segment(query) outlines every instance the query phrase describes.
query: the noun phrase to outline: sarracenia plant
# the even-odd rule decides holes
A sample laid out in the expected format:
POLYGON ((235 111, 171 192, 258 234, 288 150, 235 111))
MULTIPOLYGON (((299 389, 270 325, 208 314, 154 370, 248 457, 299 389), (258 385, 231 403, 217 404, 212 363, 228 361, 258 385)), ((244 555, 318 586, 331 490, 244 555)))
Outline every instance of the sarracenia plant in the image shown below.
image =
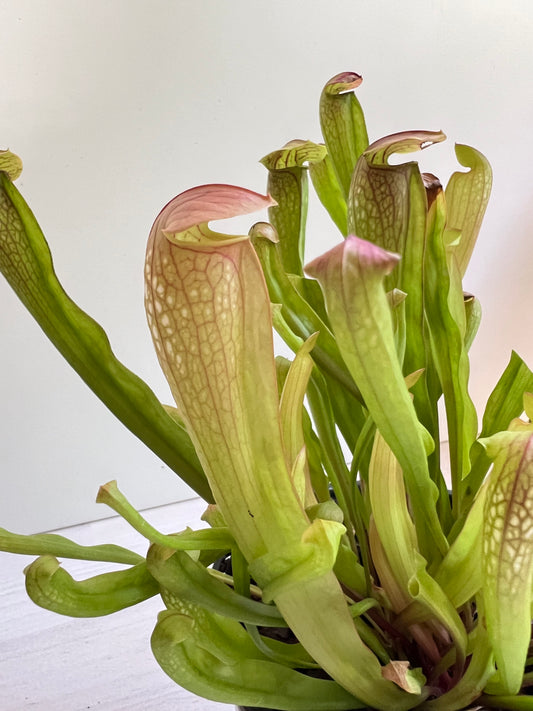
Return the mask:
POLYGON ((26 569, 26 590, 38 605, 70 616, 106 615, 160 593, 164 606, 152 635, 152 650, 163 670, 179 684, 201 696, 227 703, 300 711, 357 709, 454 711, 476 704, 507 709, 533 709, 533 700, 524 691, 533 681, 531 625, 533 542, 533 374, 515 352, 489 399, 480 428, 468 391, 469 349, 480 321, 480 304, 461 286, 491 191, 491 168, 483 155, 467 145, 455 146, 460 169, 443 188, 436 176, 421 173, 416 162, 390 163, 392 154, 416 152, 446 138, 440 131, 405 131, 369 143, 362 111, 354 92, 362 78, 345 72, 328 81, 319 100, 323 143, 295 140, 261 159, 268 172, 267 196, 229 185, 203 185, 178 195, 163 208, 150 231, 145 269, 146 311, 156 351, 176 404, 164 407, 145 384, 115 359, 103 330, 67 297, 55 275, 49 250, 33 214, 13 184, 22 167, 18 158, 7 150, 0 155, 0 269, 62 355, 122 422, 207 501, 206 528, 165 534, 148 525, 112 481, 101 488, 97 500, 110 506, 150 542, 146 558, 114 545, 83 547, 58 536, 0 533, 0 549, 41 556, 26 569), (304 247, 309 180, 332 220, 330 250, 306 266, 304 247), (112 561, 126 568, 78 582, 61 567, 57 557, 112 561), (269 217, 241 237, 212 231, 208 222, 267 208, 269 217), (446 413, 450 468, 447 480, 441 465, 438 405, 442 399, 446 413), (293 361, 273 355, 273 327, 294 353, 293 361), (210 567, 223 554, 231 554, 230 573, 210 567), (289 628, 290 643, 281 639, 278 628, 289 628))

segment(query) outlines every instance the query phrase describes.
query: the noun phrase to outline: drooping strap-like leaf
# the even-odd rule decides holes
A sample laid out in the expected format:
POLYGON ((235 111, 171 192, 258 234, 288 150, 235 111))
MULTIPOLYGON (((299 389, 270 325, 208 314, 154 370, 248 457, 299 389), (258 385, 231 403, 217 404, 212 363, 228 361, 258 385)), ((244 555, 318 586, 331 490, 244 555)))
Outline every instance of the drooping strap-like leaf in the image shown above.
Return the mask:
POLYGON ((102 328, 69 298, 56 277, 49 248, 34 215, 6 173, 0 173, 0 269, 18 296, 52 342, 93 391, 124 424, 205 499, 212 502, 212 496, 188 434, 169 417, 149 387, 115 358, 106 335, 102 328))
POLYGON ((143 601, 159 593, 159 585, 148 571, 145 561, 125 570, 106 573, 81 581, 74 580, 60 565, 55 557, 47 555, 39 558, 26 568, 26 591, 35 604, 59 614, 75 617, 94 617, 108 615, 143 601))
POLYGON ((60 535, 47 533, 41 534, 23 535, 10 532, 5 529, 0 528, 0 550, 12 553, 36 556, 51 555, 56 557, 119 563, 130 565, 134 565, 143 561, 143 557, 136 553, 117 545, 109 544, 86 546, 78 544, 60 535))

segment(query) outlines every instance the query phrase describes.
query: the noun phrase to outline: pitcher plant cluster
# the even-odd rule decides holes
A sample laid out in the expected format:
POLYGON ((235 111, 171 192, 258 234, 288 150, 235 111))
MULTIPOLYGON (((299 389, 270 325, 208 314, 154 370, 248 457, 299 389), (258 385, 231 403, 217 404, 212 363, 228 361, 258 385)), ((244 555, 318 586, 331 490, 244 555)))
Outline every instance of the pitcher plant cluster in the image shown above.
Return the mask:
POLYGON ((155 349, 175 402, 163 406, 147 385, 115 358, 103 329, 67 297, 54 272, 50 253, 38 223, 13 182, 21 171, 21 160, 7 150, 0 154, 0 269, 48 337, 110 410, 208 503, 199 531, 163 532, 153 529, 112 481, 101 487, 97 497, 148 539, 146 558, 113 544, 84 547, 57 535, 22 535, 0 530, 1 550, 40 556, 25 569, 27 593, 41 607, 76 617, 106 615, 160 594, 163 605, 150 641, 156 660, 173 680, 194 693, 216 701, 290 711, 328 711, 356 709, 456 711, 475 704, 506 709, 533 709, 525 690, 533 681, 531 638, 533 518, 533 374, 515 352, 489 398, 481 424, 468 391, 469 349, 480 323, 480 303, 461 286, 489 198, 492 176, 486 157, 469 145, 455 146, 459 168, 445 187, 412 160, 390 162, 391 155, 416 152, 446 139, 441 131, 404 131, 369 142, 362 110, 354 92, 362 77, 346 71, 330 80, 321 93, 319 110, 323 141, 294 140, 261 159, 268 172, 267 195, 228 185, 202 185, 178 195, 161 210, 149 235, 145 271, 146 311, 155 349), (331 219, 330 250, 306 265, 305 240, 309 182, 331 219), (208 222, 267 209, 269 221, 252 224, 248 236, 213 232, 208 222), (109 561, 124 567, 84 580, 73 580, 57 558, 109 561), (446 415, 451 481, 443 476, 438 408, 442 400, 446 415), (290 359, 273 355, 274 328, 295 355, 290 359), (224 554, 232 557, 226 573, 211 565, 224 554))

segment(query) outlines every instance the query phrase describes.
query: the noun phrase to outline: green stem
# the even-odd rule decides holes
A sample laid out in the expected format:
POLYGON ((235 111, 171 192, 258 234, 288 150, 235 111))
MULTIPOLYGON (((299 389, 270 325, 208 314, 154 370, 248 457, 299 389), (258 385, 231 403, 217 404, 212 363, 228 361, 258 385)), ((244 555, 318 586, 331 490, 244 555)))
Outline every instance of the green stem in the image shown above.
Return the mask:
POLYGON ((15 554, 38 556, 48 555, 60 558, 118 563, 128 565, 136 565, 145 559, 137 553, 113 544, 108 544, 92 546, 83 546, 57 534, 40 534, 28 535, 16 534, 0 528, 0 550, 15 554))
POLYGON ((365 570, 367 586, 367 592, 371 589, 369 574, 370 566, 370 558, 366 533, 363 520, 361 515, 360 506, 356 506, 353 497, 355 493, 350 485, 350 473, 346 465, 340 444, 335 430, 334 421, 329 400, 325 394, 325 388, 319 384, 322 380, 319 373, 315 370, 309 382, 308 393, 308 398, 312 414, 323 449, 324 457, 324 464, 336 495, 338 503, 343 512, 345 523, 349 522, 355 531, 359 548, 349 532, 350 545, 357 556, 360 553, 365 570))
POLYGON ((218 527, 197 531, 187 530, 181 533, 168 535, 162 534, 144 519, 141 515, 129 502, 118 488, 114 480, 100 487, 97 497, 97 503, 104 503, 115 511, 143 536, 150 541, 175 550, 229 550, 234 544, 234 539, 227 527, 218 527))

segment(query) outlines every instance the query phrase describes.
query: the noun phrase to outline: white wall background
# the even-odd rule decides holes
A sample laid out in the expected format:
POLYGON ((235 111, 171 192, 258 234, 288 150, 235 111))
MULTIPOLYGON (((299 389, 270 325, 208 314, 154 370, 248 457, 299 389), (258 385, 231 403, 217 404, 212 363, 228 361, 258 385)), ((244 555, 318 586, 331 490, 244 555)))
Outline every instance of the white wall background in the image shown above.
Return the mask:
MULTIPOLYGON (((319 139, 317 104, 322 84, 339 71, 355 70, 365 77, 358 94, 365 108, 371 137, 409 128, 444 129, 450 141, 425 153, 422 165, 446 179, 454 167, 453 141, 472 143, 490 157, 495 173, 493 198, 465 286, 482 299, 485 320, 472 353, 472 394, 480 407, 507 362, 512 346, 533 365, 533 319, 530 285, 533 263, 531 166, 533 161, 531 67, 533 63, 533 10, 529 0, 272 0, 267 1, 233 0, 1 0, 0 5, 0 148, 9 148, 22 156, 26 169, 17 184, 36 213, 51 245, 58 275, 73 298, 106 328, 118 356, 169 402, 145 325, 142 296, 142 269, 146 237, 155 215, 169 198, 192 185, 207 182, 231 182, 262 191, 266 173, 256 160, 293 137, 319 139)), ((189 496, 188 489, 116 421, 62 361, 5 284, 0 281, 0 525, 22 532, 42 530, 108 515, 93 501, 98 485, 114 477, 137 506, 151 506, 189 496)), ((332 245, 336 233, 313 210, 309 252, 312 256, 332 245)))

